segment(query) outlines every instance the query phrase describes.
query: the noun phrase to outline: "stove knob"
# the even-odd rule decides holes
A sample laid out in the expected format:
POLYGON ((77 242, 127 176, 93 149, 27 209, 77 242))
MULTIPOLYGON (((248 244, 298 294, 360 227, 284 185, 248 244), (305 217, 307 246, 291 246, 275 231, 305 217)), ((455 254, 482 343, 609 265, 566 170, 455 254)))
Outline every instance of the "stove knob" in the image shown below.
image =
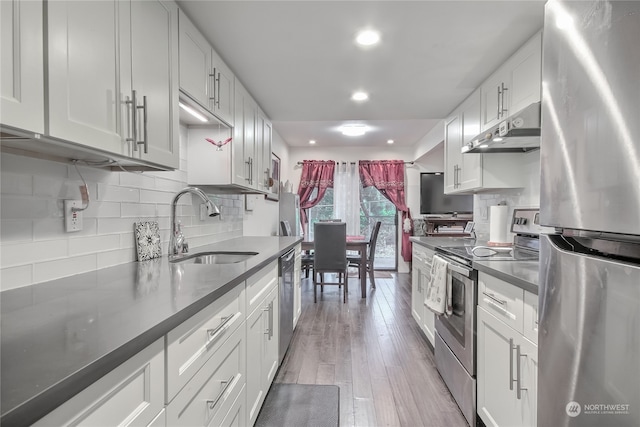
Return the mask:
POLYGON ((525 217, 521 218, 521 225, 526 225, 528 221, 527 218, 523 218, 525 217))

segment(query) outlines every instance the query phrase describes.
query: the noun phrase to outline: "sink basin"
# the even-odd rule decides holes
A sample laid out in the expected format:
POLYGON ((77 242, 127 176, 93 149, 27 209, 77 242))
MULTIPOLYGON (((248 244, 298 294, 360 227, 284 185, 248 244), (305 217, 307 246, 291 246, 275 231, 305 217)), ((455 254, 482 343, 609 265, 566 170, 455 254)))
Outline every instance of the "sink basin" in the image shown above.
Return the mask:
POLYGON ((257 252, 234 252, 216 251, 214 252, 206 252, 198 253, 177 258, 170 260, 170 262, 175 263, 204 264, 229 264, 242 262, 258 254, 257 252))

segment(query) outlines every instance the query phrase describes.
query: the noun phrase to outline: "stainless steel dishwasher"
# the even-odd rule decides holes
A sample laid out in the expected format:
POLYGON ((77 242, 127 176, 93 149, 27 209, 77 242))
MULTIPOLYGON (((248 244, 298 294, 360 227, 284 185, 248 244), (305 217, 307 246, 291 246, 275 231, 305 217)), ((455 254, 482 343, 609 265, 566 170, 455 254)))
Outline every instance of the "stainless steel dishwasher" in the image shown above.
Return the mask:
POLYGON ((280 257, 279 264, 279 311, 280 315, 279 322, 279 362, 281 363, 288 348, 293 334, 293 314, 294 282, 295 250, 291 250, 284 255, 280 257))

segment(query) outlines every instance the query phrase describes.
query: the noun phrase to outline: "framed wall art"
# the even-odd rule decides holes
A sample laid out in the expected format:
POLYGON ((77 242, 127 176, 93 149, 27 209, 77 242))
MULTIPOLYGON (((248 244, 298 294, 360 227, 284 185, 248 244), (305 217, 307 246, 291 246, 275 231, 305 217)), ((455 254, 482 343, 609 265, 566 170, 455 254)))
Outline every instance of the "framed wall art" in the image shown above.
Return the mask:
POLYGON ((271 159, 271 176, 269 182, 269 193, 265 196, 267 200, 279 201, 281 171, 281 167, 280 158, 272 152, 271 159))

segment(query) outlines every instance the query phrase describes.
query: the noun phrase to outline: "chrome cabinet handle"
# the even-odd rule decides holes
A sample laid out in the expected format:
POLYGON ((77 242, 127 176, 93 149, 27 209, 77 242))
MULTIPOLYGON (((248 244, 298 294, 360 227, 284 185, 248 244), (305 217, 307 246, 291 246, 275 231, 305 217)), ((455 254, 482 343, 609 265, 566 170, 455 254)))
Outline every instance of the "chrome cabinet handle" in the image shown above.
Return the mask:
POLYGON ((516 391, 517 399, 520 400, 521 398, 521 391, 526 390, 528 389, 526 388, 521 387, 521 357, 527 357, 527 355, 521 353, 521 346, 517 344, 516 351, 517 362, 516 383, 516 387, 517 385, 516 391))
POLYGON ((455 265, 450 262, 449 262, 448 266, 447 264, 448 269, 452 271, 460 274, 466 277, 470 277, 471 270, 466 269, 455 265))
POLYGON ((273 301, 266 306, 266 307, 261 310, 267 312, 268 312, 268 327, 264 334, 267 335, 270 341, 273 336, 273 301))
POLYGON ((514 348, 513 341, 512 337, 509 341, 509 350, 510 354, 509 359, 509 389, 513 391, 513 384, 516 380, 513 379, 513 350, 514 348))
POLYGON ((217 336, 235 316, 236 315, 228 315, 230 316, 223 317, 221 318, 221 322, 216 328, 212 329, 207 329, 208 340, 207 341, 206 346, 208 346, 217 339, 217 336))
POLYGON ((484 295, 492 300, 497 303, 503 306, 506 306, 507 302, 507 301, 499 299, 493 294, 487 293, 486 291, 482 291, 483 295, 484 295))
POLYGON ((224 386, 215 399, 211 400, 206 400, 206 402, 209 406, 209 410, 213 410, 218 403, 229 387, 233 382, 235 375, 232 375, 229 380, 225 381, 221 381, 221 385, 225 385, 224 386))
POLYGON ((215 67, 211 73, 209 73, 209 84, 210 88, 209 92, 210 96, 209 95, 209 100, 212 101, 211 106, 212 110, 213 109, 215 102, 216 93, 215 86, 215 67))
MULTIPOLYGON (((269 188, 270 169, 271 168, 266 168, 265 175, 266 173, 265 184, 265 188, 269 188)), ((275 186, 275 183, 274 184, 275 186)))
POLYGON ((132 106, 132 136, 125 140, 133 143, 133 151, 137 151, 137 106, 136 91, 132 89, 132 95, 131 100, 127 99, 126 104, 132 106))
POLYGON ((253 184, 253 160, 251 156, 249 159, 249 168, 250 180, 250 184, 253 184))
POLYGON ((500 107, 502 92, 501 93, 501 88, 499 85, 497 88, 497 119, 499 119, 501 115, 501 105, 500 107))
POLYGON ((148 147, 147 126, 148 120, 147 111, 147 99, 146 95, 144 96, 143 97, 143 104, 142 106, 138 106, 135 108, 141 108, 143 111, 143 140, 141 141, 137 141, 136 144, 142 144, 144 148, 143 149, 145 154, 148 153, 148 147))
MULTIPOLYGON (((217 88, 215 96, 215 101, 217 109, 220 109, 220 72, 217 72, 217 76, 215 79, 217 84, 217 88)), ((214 73, 215 75, 216 71, 214 68, 214 73)))
POLYGON ((508 109, 505 109, 504 106, 504 97, 505 93, 508 89, 509 88, 505 87, 504 83, 501 83, 501 89, 502 87, 501 96, 501 106, 500 111, 501 117, 504 117, 506 112, 508 112, 508 109))

